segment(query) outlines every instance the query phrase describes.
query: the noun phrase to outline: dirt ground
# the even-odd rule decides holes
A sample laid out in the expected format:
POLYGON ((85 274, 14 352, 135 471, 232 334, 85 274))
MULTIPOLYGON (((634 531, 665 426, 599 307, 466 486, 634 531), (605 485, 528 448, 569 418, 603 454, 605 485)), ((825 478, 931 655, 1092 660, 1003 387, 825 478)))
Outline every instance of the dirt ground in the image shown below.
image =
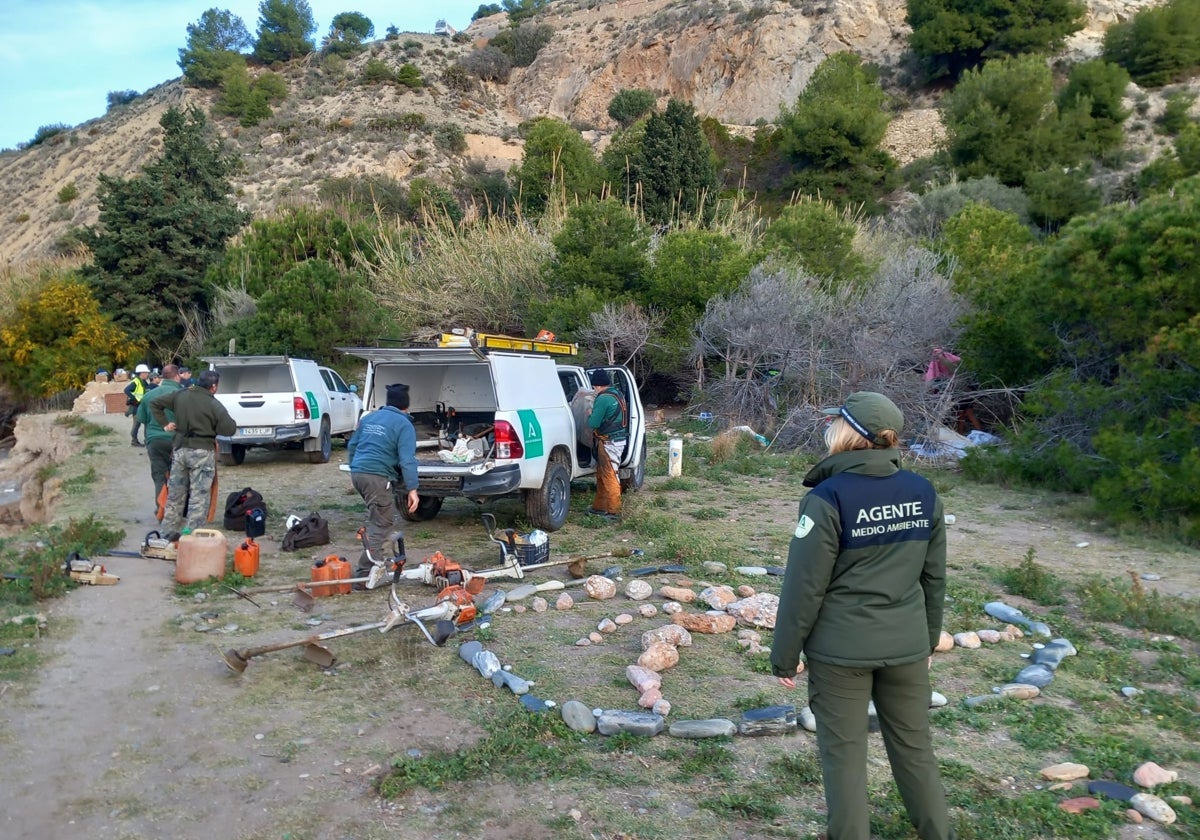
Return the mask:
MULTIPOLYGON (((259 595, 260 608, 230 596, 199 602, 174 594, 173 564, 143 558, 102 558, 121 579, 114 587, 85 587, 41 608, 47 614, 48 660, 32 679, 8 686, 0 701, 0 801, 0 836, 14 840, 53 838, 301 838, 556 837, 545 817, 567 814, 575 802, 553 786, 487 785, 466 827, 452 804, 422 791, 390 804, 377 797, 371 784, 396 756, 468 744, 481 734, 467 712, 482 703, 505 702, 503 693, 469 680, 453 646, 428 647, 412 628, 340 641, 338 668, 323 672, 291 650, 254 660, 240 677, 225 669, 217 650, 286 640, 356 622, 378 620, 384 604, 382 592, 320 600, 309 617, 292 609, 289 595, 259 595)), ((958 522, 949 532, 955 564, 1011 562, 1035 548, 1038 561, 1061 573, 1129 567, 1162 575, 1161 591, 1193 597, 1200 595, 1200 572, 1193 553, 1139 549, 1067 524, 1039 509, 1037 495, 1015 496, 1012 504, 975 504, 967 490, 946 499, 958 522)), ((260 582, 274 584, 307 578, 311 556, 333 552, 356 558, 352 537, 362 510, 340 466, 346 454, 339 446, 328 465, 310 465, 301 453, 250 453, 240 468, 221 468, 221 495, 248 484, 263 493, 271 506, 260 582), (295 556, 278 551, 284 516, 318 508, 330 518, 335 544, 295 556)), ((91 514, 127 531, 121 549, 135 550, 154 523, 146 452, 129 447, 126 417, 98 414, 87 419, 116 429, 71 467, 93 466, 99 475, 86 493, 63 496, 54 508, 57 520, 91 514)), ((472 565, 487 560, 474 509, 448 503, 441 517, 409 528, 409 543, 458 545, 472 565)), ((778 523, 794 516, 794 498, 762 505, 762 553, 787 550, 778 523)), ((571 524, 554 538, 559 551, 595 550, 597 534, 571 524)), ((577 836, 620 837, 599 824, 577 836)), ((1166 836, 1146 825, 1136 835, 1145 838, 1166 836)), ((611 675, 589 674, 600 685, 613 682, 611 675)), ((586 649, 567 648, 567 656, 585 656, 586 649)), ((629 793, 631 811, 640 793, 629 793)))

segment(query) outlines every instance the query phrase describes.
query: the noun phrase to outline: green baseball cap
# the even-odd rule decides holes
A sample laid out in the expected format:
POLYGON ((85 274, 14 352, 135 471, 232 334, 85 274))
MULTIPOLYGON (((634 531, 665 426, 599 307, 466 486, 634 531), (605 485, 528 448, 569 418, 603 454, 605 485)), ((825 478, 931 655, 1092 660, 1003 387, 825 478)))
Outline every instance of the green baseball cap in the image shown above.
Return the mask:
POLYGON ((847 397, 843 406, 822 409, 823 414, 840 416, 848 422, 852 428, 868 440, 874 443, 878 434, 884 430, 891 429, 899 435, 903 427, 904 419, 902 412, 888 397, 875 392, 856 392, 847 397))

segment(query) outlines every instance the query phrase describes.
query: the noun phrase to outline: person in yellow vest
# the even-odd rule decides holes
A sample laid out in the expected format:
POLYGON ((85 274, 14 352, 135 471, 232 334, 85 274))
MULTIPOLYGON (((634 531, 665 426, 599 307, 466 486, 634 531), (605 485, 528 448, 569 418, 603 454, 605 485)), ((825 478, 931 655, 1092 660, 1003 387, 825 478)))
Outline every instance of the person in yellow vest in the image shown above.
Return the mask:
POLYGON ((152 388, 149 383, 150 369, 147 364, 138 364, 135 369, 135 376, 125 388, 127 410, 125 415, 133 417, 133 422, 131 432, 131 446, 140 447, 144 445, 139 439, 139 434, 142 424, 137 415, 137 410, 146 392, 152 388))

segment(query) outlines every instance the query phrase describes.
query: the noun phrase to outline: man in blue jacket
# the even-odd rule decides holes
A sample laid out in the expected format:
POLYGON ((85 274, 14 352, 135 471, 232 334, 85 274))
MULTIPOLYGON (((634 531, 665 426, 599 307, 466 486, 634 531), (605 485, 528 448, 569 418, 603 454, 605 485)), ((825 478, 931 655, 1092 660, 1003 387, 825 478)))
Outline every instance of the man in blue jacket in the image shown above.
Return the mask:
MULTIPOLYGON (((386 388, 386 405, 363 416, 347 447, 352 484, 366 504, 367 520, 363 536, 363 550, 358 562, 355 577, 367 577, 375 565, 395 563, 401 569, 406 558, 402 531, 397 530, 396 521, 399 514, 394 489, 396 482, 401 482, 406 494, 406 507, 409 512, 415 512, 418 505, 418 472, 415 429, 407 413, 410 401, 408 385, 394 384, 386 388), (397 557, 385 558, 387 542, 394 535, 397 542, 397 557)), ((362 584, 355 584, 358 589, 367 588, 362 584)))

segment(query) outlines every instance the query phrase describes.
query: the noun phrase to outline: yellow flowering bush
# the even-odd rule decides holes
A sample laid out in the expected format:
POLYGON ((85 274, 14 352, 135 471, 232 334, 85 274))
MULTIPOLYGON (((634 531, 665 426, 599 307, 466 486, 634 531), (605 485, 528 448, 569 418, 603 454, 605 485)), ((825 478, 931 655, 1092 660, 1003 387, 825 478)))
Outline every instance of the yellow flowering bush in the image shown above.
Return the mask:
POLYGON ((16 398, 25 399, 51 395, 66 390, 83 388, 99 368, 111 369, 115 362, 127 362, 139 356, 139 348, 101 309, 89 286, 73 275, 49 277, 16 301, 12 310, 0 323, 0 380, 16 398))

